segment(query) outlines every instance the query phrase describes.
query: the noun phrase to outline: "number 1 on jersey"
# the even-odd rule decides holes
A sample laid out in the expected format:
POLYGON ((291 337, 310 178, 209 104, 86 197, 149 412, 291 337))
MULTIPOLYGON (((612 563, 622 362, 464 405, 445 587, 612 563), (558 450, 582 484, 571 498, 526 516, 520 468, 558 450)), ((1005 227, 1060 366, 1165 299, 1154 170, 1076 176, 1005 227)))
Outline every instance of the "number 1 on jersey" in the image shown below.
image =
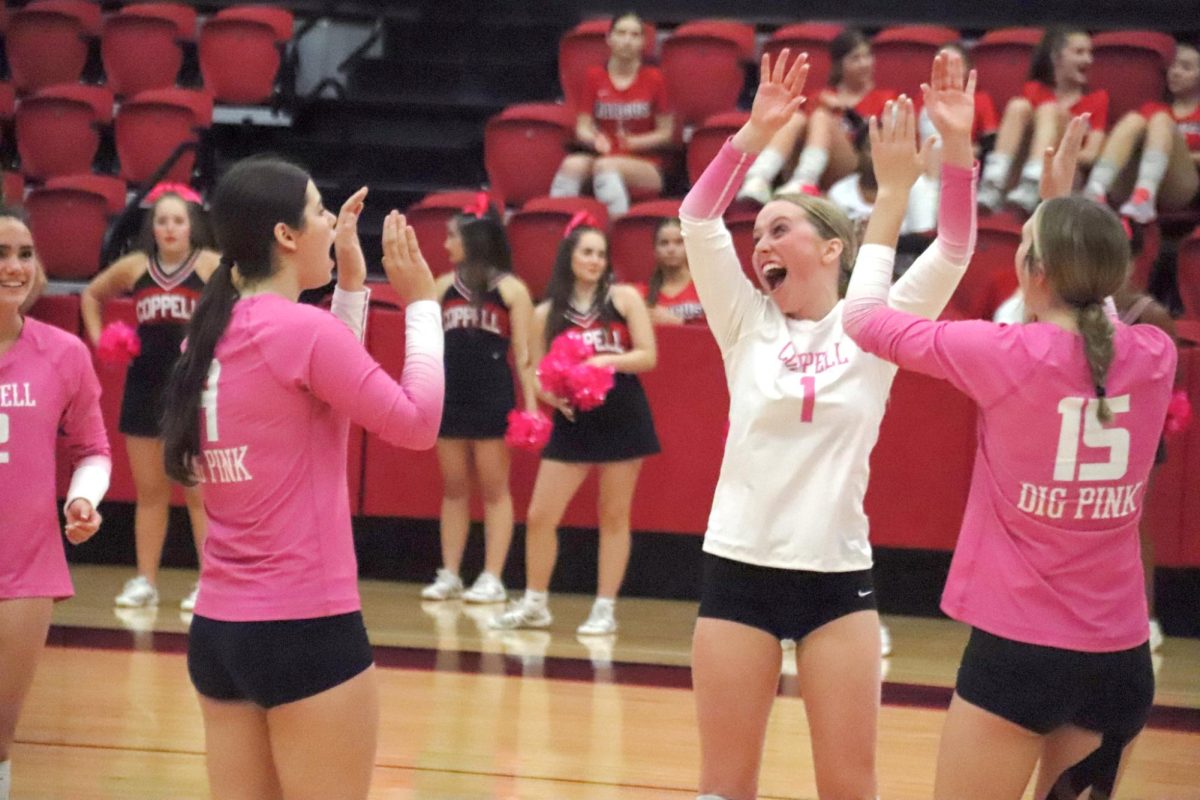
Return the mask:
MULTIPOLYGON (((0 413, 0 446, 7 444, 10 437, 10 424, 8 414, 0 413)), ((0 451, 0 464, 4 464, 9 463, 9 453, 5 451, 0 451)))
POLYGON ((220 365, 218 360, 214 358, 211 362, 205 386, 201 393, 201 399, 200 404, 205 413, 205 433, 207 441, 216 441, 218 437, 217 404, 218 392, 218 381, 220 373, 220 365))
POLYGON ((801 422, 812 422, 814 410, 816 389, 815 382, 815 376, 808 375, 801 377, 801 384, 803 392, 801 415, 801 422))

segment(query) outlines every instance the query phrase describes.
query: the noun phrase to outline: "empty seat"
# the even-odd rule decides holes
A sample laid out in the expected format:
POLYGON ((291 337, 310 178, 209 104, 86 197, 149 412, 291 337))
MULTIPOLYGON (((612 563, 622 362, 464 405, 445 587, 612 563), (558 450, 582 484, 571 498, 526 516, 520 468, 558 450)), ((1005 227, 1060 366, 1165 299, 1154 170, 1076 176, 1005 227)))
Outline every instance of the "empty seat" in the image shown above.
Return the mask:
POLYGON ((553 104, 521 104, 509 107, 488 121, 484 133, 484 158, 489 184, 512 205, 520 205, 530 198, 548 193, 553 178, 574 136, 574 114, 564 106, 553 104))
POLYGON ((970 50, 970 57, 978 74, 977 88, 988 93, 994 101, 998 112, 1002 113, 1008 101, 1012 98, 1021 95, 1023 86, 1028 77, 1032 53, 1044 32, 1042 28, 1023 27, 998 29, 986 32, 970 50))
MULTIPOLYGON (((565 104, 571 108, 575 108, 587 70, 591 67, 605 65, 610 57, 610 51, 606 39, 611 22, 609 18, 585 20, 562 36, 559 46, 559 76, 565 104)), ((653 23, 644 21, 643 26, 645 42, 642 57, 647 60, 653 59, 656 49, 656 29, 653 23)))
POLYGON ((661 64, 670 106, 674 110, 677 124, 684 128, 697 126, 713 114, 735 108, 745 80, 745 76, 738 45, 728 39, 705 35, 675 34, 663 44, 661 64))
MULTIPOLYGON (((121 177, 132 184, 142 184, 149 180, 181 143, 188 142, 198 143, 201 132, 212 124, 212 99, 206 92, 181 89, 156 89, 140 93, 122 104, 115 121, 115 137, 121 177)), ((195 158, 195 150, 182 154, 163 179, 189 184, 195 158)))
POLYGON ((687 170, 689 182, 694 183, 719 151, 727 138, 733 135, 749 118, 749 113, 741 111, 729 111, 710 116, 693 133, 687 147, 687 170))
POLYGON ((646 284, 655 267, 654 244, 654 232, 661 218, 679 216, 680 199, 659 199, 634 204, 625 215, 613 222, 609 239, 610 258, 619 281, 646 284))
POLYGON ((223 10, 205 22, 200 32, 199 43, 200 66, 205 86, 218 102, 234 104, 252 104, 263 103, 271 98, 281 63, 283 48, 292 35, 292 15, 285 10, 265 7, 237 7, 223 10))
POLYGON ((106 19, 101 38, 101 54, 108 85, 117 96, 131 96, 145 90, 174 86, 183 60, 182 42, 193 40, 196 24, 196 12, 191 8, 168 3, 143 3, 126 6, 106 19))
POLYGON ((743 61, 751 62, 755 60, 757 49, 756 33, 753 25, 741 21, 726 19, 703 19, 686 22, 675 28, 673 35, 703 35, 726 39, 736 44, 743 61))
POLYGON ((1174 39, 1165 33, 1153 31, 1113 31, 1097 34, 1093 39, 1093 63, 1089 78, 1092 87, 1107 89, 1109 96, 1109 121, 1115 121, 1128 112, 1136 109, 1149 100, 1162 98, 1165 87, 1165 72, 1173 57, 1175 44, 1174 39))
POLYGON ((805 94, 814 97, 827 85, 831 67, 830 44, 845 27, 840 24, 812 22, 782 26, 773 33, 763 47, 764 53, 770 54, 773 63, 782 49, 787 48, 794 55, 805 51, 808 55, 809 73, 806 81, 805 94))
POLYGON ((995 214, 979 218, 976 248, 969 267, 949 303, 965 319, 991 319, 999 305, 1016 291, 1015 258, 1021 239, 1021 222, 1005 214, 995 214))
POLYGON ((25 201, 32 233, 40 260, 49 278, 56 279, 87 279, 99 271, 104 237, 111 217, 122 207, 123 193, 117 186, 103 187, 89 175, 77 181, 65 176, 31 191, 25 201))
POLYGON ((884 29, 873 38, 871 45, 875 60, 875 74, 879 83, 906 93, 911 97, 918 95, 920 84, 929 80, 931 62, 938 51, 945 45, 959 40, 961 34, 957 31, 946 27, 917 25, 919 26, 900 26, 884 29))
POLYGON ((55 175, 89 172, 99 146, 101 128, 112 122, 113 97, 108 88, 69 83, 44 88, 19 102, 15 112, 15 127, 22 172, 27 178, 42 179, 55 175))
POLYGON ((85 26, 76 15, 60 10, 31 6, 10 13, 5 40, 5 45, 13 83, 19 92, 30 92, 46 86, 79 81, 86 63, 88 50, 88 33, 85 26))

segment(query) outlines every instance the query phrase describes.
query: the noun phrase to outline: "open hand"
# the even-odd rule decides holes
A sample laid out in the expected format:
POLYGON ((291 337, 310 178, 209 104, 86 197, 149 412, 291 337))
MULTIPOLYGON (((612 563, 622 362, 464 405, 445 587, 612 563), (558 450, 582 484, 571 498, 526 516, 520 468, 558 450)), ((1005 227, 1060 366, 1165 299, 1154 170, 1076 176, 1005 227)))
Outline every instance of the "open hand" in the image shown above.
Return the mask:
POLYGON ((94 509, 89 501, 81 498, 75 498, 66 509, 66 523, 64 532, 68 540, 73 544, 80 544, 91 538, 98 530, 102 521, 102 517, 99 512, 94 509))
POLYGON ((335 238, 334 245, 338 271, 338 286, 344 290, 353 291, 361 290, 365 282, 367 272, 365 260, 358 235, 357 224, 363 209, 368 189, 364 186, 352 194, 341 207, 335 225, 335 238))
POLYGON ((953 51, 939 53, 934 59, 929 83, 922 84, 924 104, 931 121, 944 140, 956 136, 970 138, 974 124, 976 72, 972 70, 964 79, 964 64, 960 54, 953 51))
POLYGON ((790 120, 804 101, 802 91, 808 74, 807 53, 801 53, 788 65, 790 50, 785 48, 780 51, 772 67, 769 54, 763 54, 760 69, 760 82, 754 98, 749 125, 767 140, 790 120))
POLYGON ((383 266, 390 284, 405 304, 426 299, 435 299, 434 280, 428 265, 421 252, 414 229, 408 225, 404 216, 394 209, 384 220, 382 240, 383 248, 383 266))
POLYGON ((869 132, 874 170, 880 191, 892 191, 906 196, 916 180, 924 171, 932 139, 926 141, 919 151, 916 145, 916 114, 911 100, 902 94, 897 101, 890 101, 885 104, 881 120, 873 116, 869 120, 869 132))
POLYGON ((1080 150, 1088 129, 1090 114, 1085 114, 1074 117, 1069 121, 1058 147, 1048 147, 1043 154, 1043 168, 1039 186, 1039 193, 1042 200, 1066 196, 1072 192, 1080 150))

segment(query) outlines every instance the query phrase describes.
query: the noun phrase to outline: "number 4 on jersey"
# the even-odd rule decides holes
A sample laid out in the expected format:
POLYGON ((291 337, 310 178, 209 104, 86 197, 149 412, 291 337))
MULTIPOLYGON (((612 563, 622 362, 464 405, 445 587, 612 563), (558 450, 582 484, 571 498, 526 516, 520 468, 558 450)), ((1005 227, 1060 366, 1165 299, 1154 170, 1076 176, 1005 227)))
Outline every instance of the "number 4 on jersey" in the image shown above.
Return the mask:
POLYGON ((217 405, 218 393, 218 383, 220 372, 220 365, 218 360, 214 358, 211 362, 205 386, 201 393, 201 399, 200 404, 205 413, 205 434, 207 441, 216 441, 218 437, 217 405))

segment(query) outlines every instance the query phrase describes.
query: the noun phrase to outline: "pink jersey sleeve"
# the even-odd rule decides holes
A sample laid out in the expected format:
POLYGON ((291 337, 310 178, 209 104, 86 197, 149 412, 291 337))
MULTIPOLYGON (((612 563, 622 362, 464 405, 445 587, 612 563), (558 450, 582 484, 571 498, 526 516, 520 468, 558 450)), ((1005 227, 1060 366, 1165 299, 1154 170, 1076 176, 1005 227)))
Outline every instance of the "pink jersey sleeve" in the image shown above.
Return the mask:
POLYGON ((441 418, 444 389, 444 375, 440 346, 442 339, 440 311, 434 301, 412 303, 406 310, 408 333, 405 363, 399 384, 393 380, 367 352, 343 323, 324 311, 294 305, 291 310, 299 312, 293 328, 294 335, 272 337, 268 362, 281 380, 304 386, 320 399, 364 428, 394 445, 414 449, 428 449, 435 444, 441 418))
POLYGON ((742 152, 733 146, 732 140, 727 140, 711 163, 707 167, 686 196, 680 208, 680 215, 695 221, 701 221, 719 218, 730 205, 755 159, 754 155, 742 152))
POLYGON ((64 411, 62 422, 64 444, 72 466, 76 466, 85 459, 96 457, 108 459, 112 456, 103 420, 100 403, 101 390, 90 355, 81 341, 76 348, 72 346, 62 365, 74 373, 68 380, 74 383, 75 389, 64 411))

